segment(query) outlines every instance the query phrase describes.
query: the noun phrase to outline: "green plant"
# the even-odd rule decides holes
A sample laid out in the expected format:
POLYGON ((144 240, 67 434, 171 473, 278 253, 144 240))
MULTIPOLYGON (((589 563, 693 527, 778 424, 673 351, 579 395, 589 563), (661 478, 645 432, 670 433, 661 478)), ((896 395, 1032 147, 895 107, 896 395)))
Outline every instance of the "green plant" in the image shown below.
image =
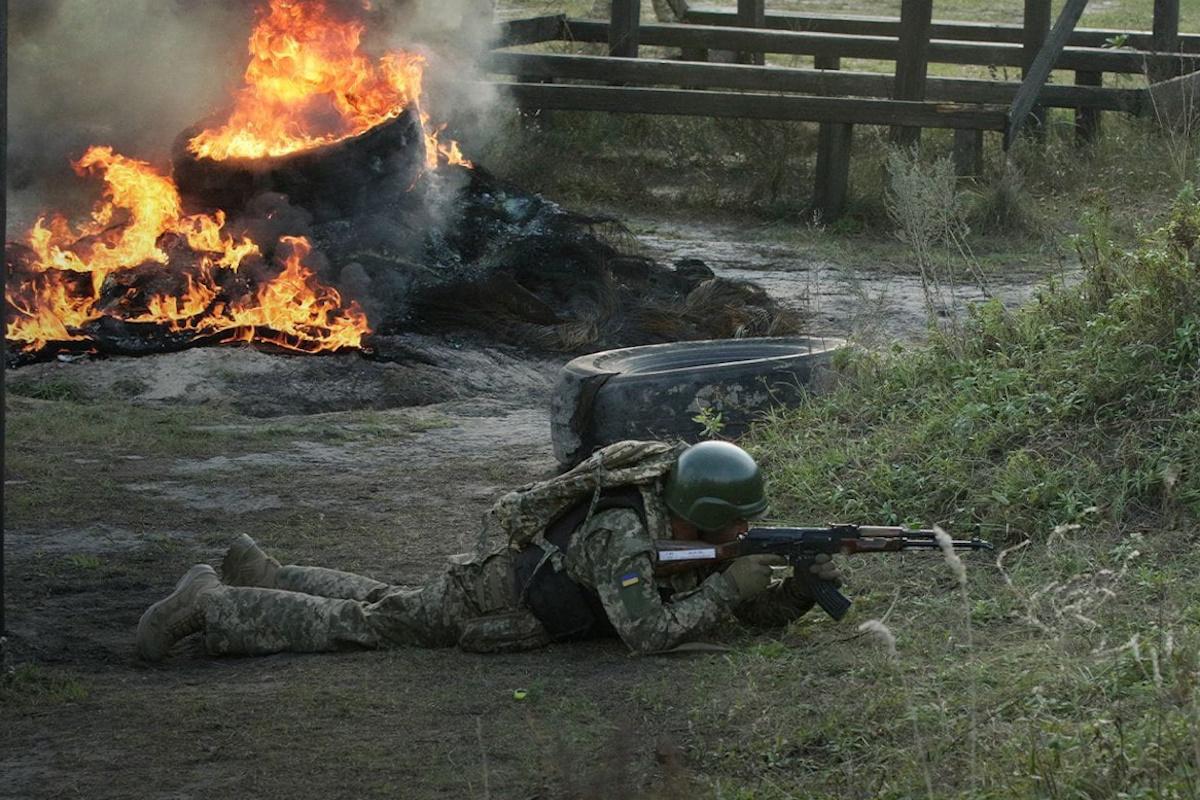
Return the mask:
POLYGON ((700 425, 702 438, 713 439, 719 438, 725 426, 722 413, 711 406, 705 406, 691 419, 700 425))

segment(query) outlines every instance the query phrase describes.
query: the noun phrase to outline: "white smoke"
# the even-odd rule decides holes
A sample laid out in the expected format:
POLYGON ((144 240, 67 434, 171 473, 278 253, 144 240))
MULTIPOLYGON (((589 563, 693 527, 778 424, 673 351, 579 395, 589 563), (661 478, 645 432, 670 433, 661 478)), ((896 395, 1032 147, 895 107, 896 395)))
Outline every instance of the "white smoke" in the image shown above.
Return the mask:
POLYGON ((223 104, 241 74, 246 37, 233 32, 248 30, 251 16, 243 3, 172 3, 161 0, 60 0, 48 3, 9 0, 10 24, 8 102, 8 234, 23 232, 42 209, 67 204, 78 208, 77 192, 95 190, 73 175, 68 164, 91 144, 110 144, 125 154, 165 166, 171 142, 181 129, 223 104))

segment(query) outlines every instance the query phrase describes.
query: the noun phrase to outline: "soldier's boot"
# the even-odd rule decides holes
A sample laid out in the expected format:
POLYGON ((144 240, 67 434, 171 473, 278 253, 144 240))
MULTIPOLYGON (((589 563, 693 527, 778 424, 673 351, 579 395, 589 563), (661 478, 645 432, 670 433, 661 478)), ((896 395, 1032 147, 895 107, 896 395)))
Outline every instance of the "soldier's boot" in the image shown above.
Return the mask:
POLYGON ((209 598, 223 589, 214 569, 206 564, 197 564, 187 571, 168 596, 150 606, 139 621, 136 637, 136 649, 140 657, 148 661, 161 661, 175 642, 189 635, 203 630, 205 623, 205 608, 209 598))
POLYGON ((278 568, 275 587, 279 589, 327 598, 349 599, 370 602, 378 601, 391 587, 386 584, 361 575, 324 568, 289 565, 278 568))
POLYGON ((211 596, 205 606, 205 647, 210 654, 260 655, 281 652, 320 652, 356 647, 374 648, 380 644, 379 636, 366 611, 367 604, 355 600, 329 598, 282 590, 251 587, 226 587, 211 596))
POLYGON ((247 586, 267 588, 277 588, 277 574, 281 566, 277 560, 265 554, 249 535, 243 534, 237 537, 231 545, 221 564, 221 576, 224 583, 230 586, 247 586))

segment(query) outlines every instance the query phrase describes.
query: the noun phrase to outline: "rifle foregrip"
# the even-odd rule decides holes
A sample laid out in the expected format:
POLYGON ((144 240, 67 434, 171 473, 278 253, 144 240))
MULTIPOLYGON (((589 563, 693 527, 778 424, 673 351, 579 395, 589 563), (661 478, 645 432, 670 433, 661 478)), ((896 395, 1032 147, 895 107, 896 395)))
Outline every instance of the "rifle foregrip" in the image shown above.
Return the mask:
POLYGON ((818 605, 835 620, 841 620, 850 608, 852 601, 840 592, 836 583, 815 577, 806 578, 807 588, 818 605))

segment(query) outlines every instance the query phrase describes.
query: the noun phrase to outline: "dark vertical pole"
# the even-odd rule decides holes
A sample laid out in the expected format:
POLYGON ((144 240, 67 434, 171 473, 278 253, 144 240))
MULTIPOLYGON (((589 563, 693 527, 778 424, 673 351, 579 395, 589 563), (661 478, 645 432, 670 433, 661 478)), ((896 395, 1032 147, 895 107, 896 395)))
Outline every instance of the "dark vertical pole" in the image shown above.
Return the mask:
MULTIPOLYGON (((1158 52, 1169 53, 1178 53, 1180 49, 1179 29, 1180 7, 1180 0, 1155 0, 1153 24, 1152 49, 1158 52)), ((1158 82, 1178 76, 1181 72, 1179 63, 1151 70, 1150 78, 1152 82, 1158 82)))
POLYGON ((609 36, 609 56, 634 58, 638 57, 640 16, 641 6, 640 0, 612 0, 609 36))
MULTIPOLYGON (((765 28, 765 0, 738 0, 737 7, 738 26, 749 28, 765 28)), ((763 53, 753 53, 743 52, 738 55, 738 63, 762 65, 766 62, 763 53)))
MULTIPOLYGON (((894 98, 898 100, 924 100, 928 61, 928 51, 932 18, 932 0, 902 0, 899 41, 899 52, 896 67, 894 98)), ((920 128, 895 127, 892 131, 893 142, 902 146, 914 146, 920 141, 920 128)))
MULTIPOLYGON (((853 129, 852 124, 838 123, 822 123, 819 128, 818 148, 815 170, 813 208, 825 222, 835 219, 843 212, 847 200, 853 129)), ((840 68, 839 57, 816 56, 815 67, 824 70, 836 70, 840 68)))
MULTIPOLYGON (((6 636, 6 625, 5 536, 5 525, 4 480, 7 473, 4 455, 6 440, 6 420, 3 410, 6 406, 4 369, 7 362, 7 347, 6 338, 0 338, 0 637, 6 636)), ((7 37, 8 4, 4 3, 0 8, 0 44, 2 48, 0 55, 0 189, 0 221, 3 225, 4 242, 7 243, 7 210, 6 206, 7 184, 6 168, 7 146, 7 37)), ((6 286, 7 276, 6 243, 3 262, 0 266, 0 285, 6 286)), ((0 316, 6 334, 7 312, 6 307, 0 316)), ((4 666, 4 647, 0 645, 0 667, 4 666)))
MULTIPOLYGON (((1076 142, 1078 146, 1085 146, 1093 142, 1098 138, 1101 128, 1101 110, 1083 107, 1076 110, 1075 117, 1076 142)), ((1103 86, 1103 72, 1092 72, 1076 71, 1076 85, 1098 87, 1103 86)))
POLYGON ((980 177, 983 172, 983 157, 984 131, 969 129, 956 129, 954 133, 953 148, 953 159, 957 176, 962 177, 980 177))
MULTIPOLYGON (((1023 46, 1023 77, 1027 74, 1037 55, 1047 39, 1051 25, 1051 0, 1025 0, 1024 13, 1023 46)), ((1044 106, 1035 106, 1030 113, 1031 118, 1031 128, 1039 135, 1043 132, 1046 120, 1046 110, 1044 106)))

